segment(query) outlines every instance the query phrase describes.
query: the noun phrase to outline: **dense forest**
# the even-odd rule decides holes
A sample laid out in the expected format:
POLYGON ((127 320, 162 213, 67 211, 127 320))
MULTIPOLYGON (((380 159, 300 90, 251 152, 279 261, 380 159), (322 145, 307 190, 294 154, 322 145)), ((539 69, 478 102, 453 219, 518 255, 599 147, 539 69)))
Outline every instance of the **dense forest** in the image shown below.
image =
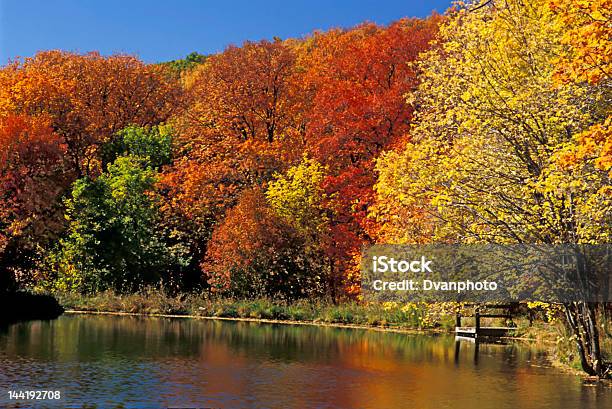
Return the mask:
MULTIPOLYGON (((54 49, 14 61, 0 68, 0 288, 22 287, 88 293, 108 290, 131 293, 148 284, 178 291, 204 291, 241 297, 265 296, 286 299, 321 297, 337 300, 358 297, 362 248, 375 243, 609 243, 612 232, 612 138, 610 110, 611 0, 510 0, 467 3, 424 19, 403 19, 386 26, 366 23, 350 29, 335 29, 295 39, 248 42, 213 55, 191 54, 184 60, 149 65, 130 55, 78 54, 54 49)), ((583 329, 596 306, 573 305, 566 310, 579 336, 592 336, 583 329)), ((603 371, 595 351, 584 351, 585 364, 594 374, 603 371)))

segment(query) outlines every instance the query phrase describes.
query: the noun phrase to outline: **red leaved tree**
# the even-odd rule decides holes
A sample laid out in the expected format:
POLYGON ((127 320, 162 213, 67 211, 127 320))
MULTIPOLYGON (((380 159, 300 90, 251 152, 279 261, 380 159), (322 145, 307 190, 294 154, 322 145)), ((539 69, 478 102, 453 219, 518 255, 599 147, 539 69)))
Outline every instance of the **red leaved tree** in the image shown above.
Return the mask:
POLYGON ((210 241, 206 258, 202 264, 202 268, 205 272, 212 287, 219 291, 227 291, 238 296, 267 296, 295 298, 309 295, 322 290, 313 265, 304 255, 305 241, 287 221, 281 218, 268 206, 265 196, 258 187, 242 193, 236 206, 229 210, 224 220, 217 226, 210 241))
POLYGON ((63 226, 63 216, 61 211, 60 196, 71 180, 70 174, 65 171, 64 153, 66 148, 60 137, 52 131, 49 120, 39 117, 33 118, 21 115, 8 115, 0 118, 0 290, 4 290, 14 274, 20 272, 19 267, 27 268, 32 266, 32 252, 57 236, 63 226))
POLYGON ((348 31, 335 30, 321 34, 314 34, 299 61, 305 67, 304 86, 313 99, 307 115, 307 149, 316 159, 328 167, 331 174, 323 183, 329 198, 327 205, 336 216, 332 223, 332 239, 328 251, 338 263, 336 267, 347 275, 363 244, 370 241, 370 233, 377 228, 367 216, 369 207, 373 202, 373 186, 376 179, 374 168, 375 161, 382 151, 391 148, 407 136, 412 118, 413 108, 406 103, 406 97, 418 84, 418 73, 410 63, 416 60, 420 52, 427 50, 436 33, 442 17, 435 15, 426 20, 410 19, 401 20, 387 27, 366 24, 348 31))

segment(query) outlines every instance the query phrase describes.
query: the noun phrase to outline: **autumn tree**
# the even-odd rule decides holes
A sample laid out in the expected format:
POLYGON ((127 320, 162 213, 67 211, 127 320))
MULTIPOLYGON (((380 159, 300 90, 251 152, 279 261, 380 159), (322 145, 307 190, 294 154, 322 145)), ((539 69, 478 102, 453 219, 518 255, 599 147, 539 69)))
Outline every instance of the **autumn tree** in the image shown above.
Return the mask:
POLYGON ((192 249, 197 258, 202 259, 214 223, 223 216, 226 209, 234 205, 243 189, 261 185, 270 180, 275 172, 283 170, 301 157, 303 129, 301 114, 300 96, 293 85, 295 56, 292 48, 282 41, 245 42, 241 47, 230 46, 222 53, 209 57, 185 79, 189 103, 186 111, 178 120, 177 160, 172 168, 167 171, 163 182, 168 198, 164 211, 168 220, 174 220, 178 229, 188 233, 192 240, 192 249))
POLYGON ((330 257, 338 261, 337 269, 346 270, 351 258, 361 251, 361 245, 371 240, 370 234, 376 228, 366 214, 373 201, 374 167, 375 160, 383 151, 392 147, 408 134, 412 117, 412 107, 406 103, 405 94, 413 91, 418 83, 417 70, 411 65, 420 53, 428 48, 436 33, 441 17, 435 15, 426 20, 412 19, 401 20, 386 27, 367 24, 348 30, 335 30, 325 33, 317 33, 300 46, 300 65, 304 71, 303 86, 307 95, 311 95, 311 102, 307 115, 306 139, 308 152, 317 160, 329 168, 329 173, 323 183, 327 196, 327 206, 335 216, 331 223, 334 239, 329 248, 330 257))
POLYGON ((309 260, 303 253, 304 245, 302 237, 286 220, 278 216, 268 205, 264 194, 259 188, 245 190, 241 195, 237 205, 227 212, 226 217, 214 232, 202 267, 213 289, 240 297, 271 296, 285 298, 297 298, 312 295, 319 293, 321 279, 309 264, 309 260))
MULTIPOLYGON (((411 232, 431 232, 430 241, 555 244, 607 243, 611 229, 609 200, 598 196, 597 191, 609 189, 610 175, 591 166, 576 180, 561 170, 560 159, 573 138, 602 120, 601 108, 609 98, 607 87, 595 87, 582 83, 569 83, 559 86, 554 79, 557 58, 564 53, 567 47, 561 40, 564 28, 547 0, 531 1, 514 0, 471 3, 455 11, 441 29, 441 46, 425 54, 418 65, 422 71, 421 82, 413 102, 419 106, 417 125, 411 132, 412 139, 403 150, 384 155, 378 162, 380 178, 376 187, 379 203, 375 215, 389 227, 385 230, 386 240, 403 243, 422 242, 428 240, 411 232), (414 224, 408 232, 401 218, 407 215, 414 224)), ((600 350, 595 305, 584 302, 565 304, 568 327, 575 336, 583 369, 590 374, 605 376, 607 368, 600 350)))
POLYGON ((220 163, 228 169, 227 174, 234 181, 233 185, 255 185, 269 179, 274 172, 285 167, 284 162, 299 159, 300 144, 303 125, 301 121, 299 96, 293 83, 295 54, 292 49, 281 41, 263 41, 256 43, 246 42, 242 47, 230 46, 223 53, 210 57, 186 80, 190 103, 181 123, 181 142, 190 160, 220 163))
POLYGON ((0 291, 5 290, 16 274, 22 276, 34 268, 34 254, 51 240, 56 239, 63 226, 63 220, 58 198, 70 181, 65 169, 64 155, 66 148, 59 136, 53 132, 49 121, 41 117, 33 118, 21 115, 0 116, 0 291))
POLYGON ((63 138, 72 167, 77 176, 94 175, 100 171, 99 147, 128 125, 155 125, 168 119, 180 106, 178 84, 167 75, 162 67, 147 65, 134 57, 123 55, 102 56, 98 53, 78 54, 60 51, 43 51, 32 57, 10 63, 0 70, 0 114, 13 113, 34 116, 43 115, 51 119, 51 126, 55 133, 63 138))
MULTIPOLYGON (((560 87, 570 84, 581 84, 591 91, 609 89, 611 80, 612 44, 612 28, 611 24, 612 4, 609 0, 592 0, 577 2, 560 0, 551 2, 551 7, 557 18, 558 24, 562 31, 561 43, 566 46, 555 63, 556 70, 554 76, 556 84, 560 87)), ((556 153, 557 167, 549 170, 549 178, 559 185, 569 187, 582 199, 578 204, 585 205, 594 225, 607 226, 612 224, 612 187, 609 182, 612 175, 612 113, 608 98, 598 101, 592 101, 592 109, 596 112, 591 127, 574 134, 572 140, 567 142, 560 151, 556 153)), ((594 235, 589 239, 594 242, 601 241, 600 232, 595 231, 594 235)))
POLYGON ((332 217, 324 204, 326 197, 322 183, 326 176, 327 169, 316 161, 305 156, 299 164, 292 167, 282 174, 277 174, 274 180, 269 183, 265 193, 268 205, 275 215, 294 228, 300 238, 299 243, 303 246, 294 255, 301 259, 305 259, 310 269, 310 274, 314 276, 320 291, 333 299, 337 299, 345 279, 338 270, 333 268, 335 262, 327 256, 331 238, 329 223, 332 217))
POLYGON ((315 242, 326 232, 329 218, 323 206, 325 195, 322 185, 326 175, 326 168, 316 161, 305 156, 300 163, 290 168, 284 173, 279 173, 268 185, 265 194, 271 208, 281 217, 287 220, 287 222, 293 224, 296 229, 315 242))

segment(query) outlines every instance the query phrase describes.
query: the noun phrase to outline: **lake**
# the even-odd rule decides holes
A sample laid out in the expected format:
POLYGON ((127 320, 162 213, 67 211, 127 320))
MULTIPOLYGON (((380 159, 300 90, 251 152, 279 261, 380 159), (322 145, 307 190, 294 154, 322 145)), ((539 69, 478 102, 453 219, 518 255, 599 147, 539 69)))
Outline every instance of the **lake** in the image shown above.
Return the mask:
POLYGON ((31 407, 32 401, 9 401, 7 390, 60 390, 61 401, 35 401, 34 407, 115 407, 119 405, 128 408, 185 407, 244 408, 546 408, 612 408, 612 388, 583 386, 578 378, 548 367, 544 351, 521 344, 497 345, 456 342, 453 336, 417 335, 325 327, 277 325, 205 320, 88 315, 65 315, 53 321, 35 321, 16 324, 0 330, 0 407, 31 407))

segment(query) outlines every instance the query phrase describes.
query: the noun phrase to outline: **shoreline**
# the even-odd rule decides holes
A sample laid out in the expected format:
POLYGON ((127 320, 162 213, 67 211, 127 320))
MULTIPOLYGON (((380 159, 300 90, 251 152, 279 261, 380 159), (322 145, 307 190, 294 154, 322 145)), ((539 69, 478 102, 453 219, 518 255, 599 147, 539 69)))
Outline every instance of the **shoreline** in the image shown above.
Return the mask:
MULTIPOLYGON (((77 310, 72 309, 70 310, 65 310, 63 314, 74 315, 99 315, 122 316, 132 316, 156 318, 176 318, 217 321, 248 322, 262 324, 291 325, 312 326, 327 328, 335 328, 364 330, 393 333, 429 335, 453 335, 454 332, 442 329, 430 328, 426 329, 408 328, 396 328, 385 326, 350 324, 307 321, 258 318, 206 316, 189 314, 169 314, 151 313, 108 311, 99 311, 77 310)), ((506 340, 526 341, 531 343, 540 342, 553 345, 552 341, 543 340, 537 341, 531 338, 521 337, 504 336, 496 339, 506 340)))

